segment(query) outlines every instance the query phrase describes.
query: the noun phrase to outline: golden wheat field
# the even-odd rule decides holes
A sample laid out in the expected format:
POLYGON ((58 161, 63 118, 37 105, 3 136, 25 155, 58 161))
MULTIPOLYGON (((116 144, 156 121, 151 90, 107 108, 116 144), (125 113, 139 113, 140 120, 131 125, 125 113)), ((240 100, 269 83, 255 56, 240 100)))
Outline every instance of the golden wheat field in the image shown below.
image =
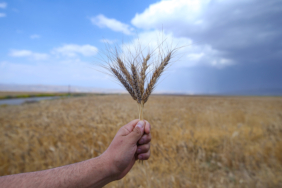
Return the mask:
MULTIPOLYGON (((282 187, 282 97, 217 97, 183 96, 152 96, 145 107, 144 116, 152 125, 151 158, 142 164, 137 163, 125 178, 111 183, 105 187, 190 187, 196 188, 215 187, 282 187)), ((16 106, 0 106, 0 175, 4 175, 41 170, 56 167, 81 161, 100 155, 107 147, 120 127, 132 120, 138 118, 138 108, 129 95, 102 95, 60 99, 16 106)))

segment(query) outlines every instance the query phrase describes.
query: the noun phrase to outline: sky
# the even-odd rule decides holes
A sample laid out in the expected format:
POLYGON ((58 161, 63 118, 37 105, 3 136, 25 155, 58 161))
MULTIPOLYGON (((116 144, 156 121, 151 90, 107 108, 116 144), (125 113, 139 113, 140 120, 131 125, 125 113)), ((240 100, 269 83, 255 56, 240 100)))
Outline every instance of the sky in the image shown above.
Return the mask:
POLYGON ((161 80, 156 89, 157 92, 171 92, 193 94, 255 93, 260 94, 266 93, 273 94, 282 91, 282 0, 165 0, 161 1, 135 0, 122 1, 90 0, 77 1, 69 0, 10 0, 0 1, 0 84, 55 85, 67 85, 109 89, 123 89, 109 76, 97 71, 97 63, 105 50, 105 44, 116 46, 123 44, 134 46, 137 41, 141 41, 142 45, 155 45, 162 38, 166 38, 169 43, 184 47, 178 50, 172 65, 161 80))

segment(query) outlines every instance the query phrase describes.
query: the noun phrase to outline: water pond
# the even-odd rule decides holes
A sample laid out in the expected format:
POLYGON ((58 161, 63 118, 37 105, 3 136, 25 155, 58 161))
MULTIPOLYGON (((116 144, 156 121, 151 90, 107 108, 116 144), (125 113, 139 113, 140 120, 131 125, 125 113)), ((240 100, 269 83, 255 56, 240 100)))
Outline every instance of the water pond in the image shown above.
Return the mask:
POLYGON ((19 105, 25 103, 30 103, 37 102, 43 100, 49 100, 59 98, 58 96, 54 96, 52 97, 36 97, 26 98, 22 98, 8 99, 0 100, 0 105, 19 105))

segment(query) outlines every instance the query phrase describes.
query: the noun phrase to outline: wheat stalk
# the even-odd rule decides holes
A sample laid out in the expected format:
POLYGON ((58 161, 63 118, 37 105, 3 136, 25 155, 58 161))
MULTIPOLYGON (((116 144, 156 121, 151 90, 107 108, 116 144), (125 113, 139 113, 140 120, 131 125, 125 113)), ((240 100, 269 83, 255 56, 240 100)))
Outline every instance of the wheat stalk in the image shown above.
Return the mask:
POLYGON ((148 64, 147 63, 150 58, 150 54, 149 54, 145 57, 147 58, 143 58, 142 68, 140 74, 141 78, 140 79, 140 89, 142 100, 143 100, 144 91, 144 87, 146 75, 146 71, 148 67, 148 64))
POLYGON ((156 68, 147 87, 142 99, 144 105, 146 103, 155 86, 156 83, 159 78, 164 70, 164 69, 168 64, 171 58, 171 56, 172 52, 169 52, 168 54, 163 60, 159 66, 159 67, 156 68))

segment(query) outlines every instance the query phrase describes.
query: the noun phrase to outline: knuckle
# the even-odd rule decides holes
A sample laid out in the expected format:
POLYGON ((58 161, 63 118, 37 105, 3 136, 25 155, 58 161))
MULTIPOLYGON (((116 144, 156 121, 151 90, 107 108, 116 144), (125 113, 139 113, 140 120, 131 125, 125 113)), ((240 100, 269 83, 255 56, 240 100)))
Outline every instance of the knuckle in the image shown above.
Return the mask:
POLYGON ((149 129, 150 131, 151 129, 151 124, 147 121, 146 121, 148 125, 149 129))
POLYGON ((145 147, 145 148, 147 152, 150 148, 150 144, 146 144, 145 147))
POLYGON ((150 157, 150 151, 149 151, 147 159, 151 158, 150 157))
POLYGON ((144 160, 148 160, 150 156, 150 153, 147 153, 143 155, 144 160))
POLYGON ((149 150, 149 146, 147 144, 142 146, 144 147, 142 148, 143 152, 147 152, 149 150))
POLYGON ((151 139, 151 137, 150 133, 147 137, 147 139, 150 143, 151 139))
POLYGON ((141 134, 141 130, 138 128, 137 127, 135 131, 136 133, 136 134, 140 135, 141 134))

